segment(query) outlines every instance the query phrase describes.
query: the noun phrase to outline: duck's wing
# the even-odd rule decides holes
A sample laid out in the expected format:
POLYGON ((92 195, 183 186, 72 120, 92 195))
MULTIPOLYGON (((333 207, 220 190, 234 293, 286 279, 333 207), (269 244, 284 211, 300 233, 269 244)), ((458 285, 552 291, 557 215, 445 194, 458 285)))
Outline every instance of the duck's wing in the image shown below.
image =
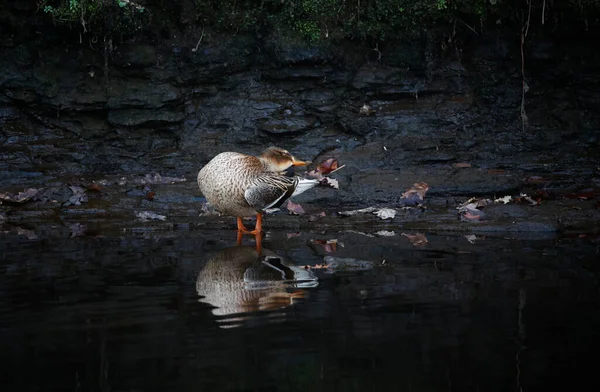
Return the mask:
POLYGON ((289 177, 278 175, 264 175, 256 178, 246 190, 244 195, 246 200, 250 205, 258 210, 262 210, 279 207, 283 202, 291 197, 299 194, 317 185, 319 181, 312 179, 305 179, 297 176, 293 177, 289 177))

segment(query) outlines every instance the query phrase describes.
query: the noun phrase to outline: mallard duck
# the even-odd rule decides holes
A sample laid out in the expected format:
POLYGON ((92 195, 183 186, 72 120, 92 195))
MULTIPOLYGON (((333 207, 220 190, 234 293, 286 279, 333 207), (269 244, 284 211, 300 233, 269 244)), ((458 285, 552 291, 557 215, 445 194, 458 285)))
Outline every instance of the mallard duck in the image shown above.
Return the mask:
POLYGON ((262 231, 262 214, 265 210, 281 206, 284 201, 317 185, 319 181, 315 179, 308 179, 297 176, 286 176, 284 172, 293 166, 306 166, 308 162, 300 161, 286 150, 278 147, 268 147, 258 157, 235 152, 224 152, 217 155, 200 170, 197 179, 200 190, 210 204, 218 211, 224 214, 237 217, 238 232, 258 234, 262 231), (249 231, 243 224, 242 217, 257 216, 255 230, 249 231))

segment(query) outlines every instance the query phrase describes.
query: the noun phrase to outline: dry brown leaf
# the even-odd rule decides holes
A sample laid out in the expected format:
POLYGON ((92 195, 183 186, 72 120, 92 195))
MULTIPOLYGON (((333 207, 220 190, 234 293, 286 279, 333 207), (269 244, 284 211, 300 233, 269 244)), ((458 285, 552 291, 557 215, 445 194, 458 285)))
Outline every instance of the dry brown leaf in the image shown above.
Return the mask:
POLYGON ((317 166, 316 171, 324 175, 326 175, 337 169, 339 165, 337 160, 334 158, 330 158, 322 162, 317 166))
POLYGON ((453 167, 458 168, 470 168, 472 165, 470 163, 462 162, 460 163, 455 163, 454 162, 453 167))
POLYGON ((405 205, 410 205, 423 204, 424 198, 429 188, 428 184, 424 182, 413 183, 413 186, 409 188, 401 195, 400 204, 405 205))
POLYGON ((290 200, 287 203, 287 207, 286 207, 290 214, 297 215, 304 215, 305 213, 304 209, 303 208, 300 204, 294 203, 290 200))
POLYGON ((425 246, 428 242, 428 241, 425 235, 421 233, 411 234, 401 233, 401 235, 405 237, 410 241, 413 246, 418 247, 425 246))

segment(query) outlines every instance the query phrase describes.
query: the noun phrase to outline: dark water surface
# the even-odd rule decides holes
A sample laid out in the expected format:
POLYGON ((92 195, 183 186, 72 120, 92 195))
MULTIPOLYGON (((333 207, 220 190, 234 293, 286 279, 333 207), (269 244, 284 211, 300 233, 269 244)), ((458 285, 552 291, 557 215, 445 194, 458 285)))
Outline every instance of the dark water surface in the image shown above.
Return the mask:
POLYGON ((481 238, 470 244, 464 236, 427 234, 428 243, 418 248, 398 232, 392 237, 371 237, 356 233, 268 233, 263 242, 263 255, 257 256, 252 237, 237 248, 234 231, 207 232, 187 229, 156 231, 152 229, 79 233, 58 228, 5 228, 0 240, 0 330, 3 391, 504 391, 537 390, 559 387, 569 390, 589 382, 584 390, 598 390, 596 354, 600 348, 599 245, 594 238, 481 238), (335 268, 306 270, 303 266, 323 263, 325 258, 335 268), (324 241, 338 239, 335 246, 324 241))

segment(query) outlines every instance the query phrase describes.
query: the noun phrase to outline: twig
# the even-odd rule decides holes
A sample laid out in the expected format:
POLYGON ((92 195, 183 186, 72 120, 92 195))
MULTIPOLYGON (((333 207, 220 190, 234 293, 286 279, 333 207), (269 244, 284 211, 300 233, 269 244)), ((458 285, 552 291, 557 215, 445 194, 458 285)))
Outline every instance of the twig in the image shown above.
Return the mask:
POLYGON ((465 22, 460 19, 457 19, 462 23, 477 35, 479 35, 477 31, 465 22))
POLYGON ((333 170, 326 175, 329 175, 335 173, 335 172, 340 170, 341 169, 345 167, 345 165, 343 165, 339 167, 334 170, 333 170))
POLYGON ((201 35, 201 36, 198 41, 195 47, 195 48, 191 49, 193 50, 191 51, 195 53, 197 51, 200 44, 204 36, 204 30, 203 28, 201 35))
POLYGON ((541 22, 543 26, 544 25, 545 17, 546 0, 543 0, 542 14, 542 18, 541 22))

